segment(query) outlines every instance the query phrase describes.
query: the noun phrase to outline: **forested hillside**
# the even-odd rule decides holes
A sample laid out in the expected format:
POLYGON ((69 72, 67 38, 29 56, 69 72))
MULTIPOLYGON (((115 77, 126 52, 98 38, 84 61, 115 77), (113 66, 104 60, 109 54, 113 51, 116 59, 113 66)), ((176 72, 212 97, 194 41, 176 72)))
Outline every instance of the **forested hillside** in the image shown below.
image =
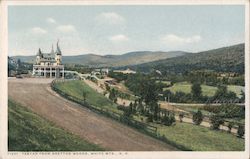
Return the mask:
POLYGON ((240 44, 236 45, 202 52, 183 55, 184 56, 175 57, 168 59, 161 60, 157 61, 134 66, 132 68, 138 70, 136 71, 149 72, 156 70, 160 70, 162 74, 177 73, 182 73, 199 70, 210 70, 218 72, 233 72, 241 74, 245 73, 244 72, 244 44, 240 44))

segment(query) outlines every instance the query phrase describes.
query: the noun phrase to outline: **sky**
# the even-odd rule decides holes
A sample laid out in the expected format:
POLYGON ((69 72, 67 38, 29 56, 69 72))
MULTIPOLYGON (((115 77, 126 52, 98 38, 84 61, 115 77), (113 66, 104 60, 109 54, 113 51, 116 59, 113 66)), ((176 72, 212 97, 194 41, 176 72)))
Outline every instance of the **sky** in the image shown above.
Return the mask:
POLYGON ((244 5, 191 5, 181 6, 170 5, 152 6, 134 5, 127 6, 103 5, 95 6, 8 6, 8 30, 9 56, 22 55, 35 55, 39 48, 44 52, 50 52, 53 44, 55 46, 58 39, 63 55, 67 56, 72 55, 89 54, 89 53, 102 55, 111 54, 116 55, 134 51, 180 51, 197 52, 242 43, 244 42, 244 24, 245 16, 244 5))

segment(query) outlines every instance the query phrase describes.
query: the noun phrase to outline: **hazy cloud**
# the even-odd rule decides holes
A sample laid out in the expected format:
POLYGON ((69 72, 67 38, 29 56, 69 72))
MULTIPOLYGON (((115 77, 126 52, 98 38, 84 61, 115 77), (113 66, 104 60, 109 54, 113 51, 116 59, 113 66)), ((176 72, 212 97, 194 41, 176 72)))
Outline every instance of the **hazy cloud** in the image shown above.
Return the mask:
POLYGON ((45 20, 49 23, 56 24, 56 20, 50 17, 45 20))
POLYGON ((122 34, 120 34, 112 36, 108 39, 114 42, 127 41, 130 39, 126 36, 122 34))
POLYGON ((110 24, 113 25, 121 24, 125 23, 125 19, 120 15, 114 12, 104 12, 100 14, 96 17, 96 20, 100 23, 110 24))
POLYGON ((31 31, 32 31, 33 34, 45 34, 48 32, 46 30, 39 27, 33 27, 31 31))
POLYGON ((188 37, 184 37, 178 36, 174 34, 169 34, 165 36, 162 39, 162 41, 166 43, 177 44, 183 44, 196 43, 202 40, 201 36, 199 35, 195 35, 188 37))
POLYGON ((71 25, 59 25, 56 29, 61 32, 65 33, 69 33, 76 32, 75 26, 71 25))

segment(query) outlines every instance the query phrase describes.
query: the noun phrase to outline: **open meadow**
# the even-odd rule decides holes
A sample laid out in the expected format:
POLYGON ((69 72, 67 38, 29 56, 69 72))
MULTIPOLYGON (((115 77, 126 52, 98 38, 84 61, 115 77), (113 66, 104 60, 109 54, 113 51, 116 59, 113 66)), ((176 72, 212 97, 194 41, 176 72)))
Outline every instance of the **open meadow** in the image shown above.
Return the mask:
MULTIPOLYGON (((173 86, 166 88, 163 89, 165 90, 169 90, 174 93, 179 92, 189 93, 191 92, 191 88, 192 84, 188 82, 177 82, 179 83, 175 83, 173 86)), ((205 85, 206 84, 202 84, 201 87, 202 91, 202 95, 211 97, 212 96, 214 95, 217 90, 217 87, 205 85)), ((236 93, 237 97, 241 97, 241 91, 244 91, 244 87, 243 86, 233 85, 228 85, 227 87, 229 91, 231 91, 235 93, 236 93)))

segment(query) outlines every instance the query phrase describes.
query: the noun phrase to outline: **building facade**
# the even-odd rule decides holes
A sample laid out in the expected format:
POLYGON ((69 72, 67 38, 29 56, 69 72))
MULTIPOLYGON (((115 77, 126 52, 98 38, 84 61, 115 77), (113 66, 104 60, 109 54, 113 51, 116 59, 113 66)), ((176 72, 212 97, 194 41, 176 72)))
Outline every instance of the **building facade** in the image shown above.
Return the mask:
POLYGON ((53 46, 52 44, 52 49, 50 53, 43 53, 39 47, 39 49, 36 56, 36 62, 33 66, 33 76, 35 77, 54 78, 64 78, 64 65, 62 65, 62 53, 59 46, 58 41, 56 51, 54 51, 53 46))
POLYGON ((137 72, 132 70, 128 68, 125 70, 115 70, 112 72, 116 72, 126 74, 135 74, 137 72))

